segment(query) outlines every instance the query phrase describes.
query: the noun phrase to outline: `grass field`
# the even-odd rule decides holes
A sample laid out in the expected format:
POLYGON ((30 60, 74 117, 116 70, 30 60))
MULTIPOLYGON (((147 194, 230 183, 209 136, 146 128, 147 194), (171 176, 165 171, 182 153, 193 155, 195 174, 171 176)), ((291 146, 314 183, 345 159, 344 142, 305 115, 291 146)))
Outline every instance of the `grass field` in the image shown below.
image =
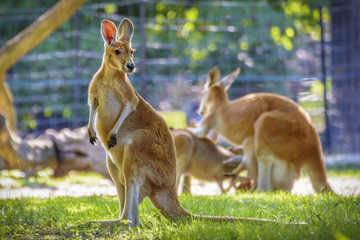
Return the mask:
POLYGON ((195 220, 190 222, 174 223, 163 218, 147 199, 140 205, 140 227, 131 229, 117 228, 109 229, 98 226, 84 227, 77 227, 86 221, 115 219, 119 216, 117 197, 87 197, 77 198, 69 197, 49 198, 45 199, 27 198, 16 200, 0 200, 1 215, 0 226, 0 233, 1 239, 53 239, 74 238, 139 239, 232 239, 236 238, 245 239, 357 239, 360 235, 360 199, 337 196, 330 194, 303 197, 282 193, 273 194, 239 194, 231 196, 203 196, 199 197, 185 196, 180 197, 183 206, 194 213, 205 215, 235 216, 267 218, 281 222, 295 222, 302 221, 308 224, 304 226, 298 225, 288 225, 277 223, 258 224, 254 223, 219 223, 195 220))
MULTIPOLYGON (((67 197, 5 199, 0 200, 0 239, 127 239, 340 239, 359 239, 360 233, 360 198, 356 196, 347 197, 331 194, 308 195, 303 196, 280 192, 271 194, 255 193, 240 193, 232 195, 202 196, 195 196, 183 195, 179 197, 183 206, 194 214, 209 215, 268 218, 282 223, 245 223, 211 222, 203 220, 196 220, 175 223, 164 219, 147 198, 140 206, 140 227, 129 229, 120 227, 110 228, 105 228, 98 226, 85 226, 81 223, 93 220, 108 220, 118 218, 119 213, 117 196, 67 197), (308 225, 286 225, 285 222, 306 222, 308 225)), ((39 185, 56 186, 60 180, 51 179, 45 174, 41 174, 36 179, 30 178, 12 177, 21 180, 23 185, 39 185)), ((74 175, 61 180, 73 183, 89 182, 96 185, 100 178, 94 174, 72 174, 74 175)), ((351 176, 359 177, 359 169, 347 168, 331 168, 328 175, 351 176)), ((7 177, 17 174, 8 171, 7 177)))

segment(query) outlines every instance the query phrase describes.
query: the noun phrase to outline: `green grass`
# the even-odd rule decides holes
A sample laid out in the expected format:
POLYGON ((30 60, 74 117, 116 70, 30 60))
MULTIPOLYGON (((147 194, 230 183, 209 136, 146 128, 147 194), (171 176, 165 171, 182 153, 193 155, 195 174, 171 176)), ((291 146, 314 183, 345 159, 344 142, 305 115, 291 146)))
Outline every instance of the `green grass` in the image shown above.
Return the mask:
MULTIPOLYGON (((104 177, 96 173, 92 172, 70 172, 67 176, 60 178, 51 178, 52 170, 48 169, 40 171, 34 176, 26 178, 22 172, 18 170, 4 170, 0 171, 0 188, 4 187, 1 183, 1 179, 11 179, 13 182, 13 188, 18 188, 26 186, 29 187, 55 187, 59 184, 65 183, 68 184, 78 184, 99 185, 104 177)), ((327 177, 351 177, 360 178, 360 165, 344 165, 342 166, 333 166, 327 168, 327 177)), ((304 170, 302 173, 302 177, 309 177, 304 170)), ((246 172, 244 172, 242 176, 246 177, 246 172)))
POLYGON ((26 186, 27 187, 55 187, 61 184, 82 184, 95 185, 99 185, 104 178, 103 176, 94 172, 83 172, 71 171, 67 176, 59 178, 55 178, 51 177, 53 171, 48 168, 37 172, 36 176, 26 177, 24 173, 18 170, 4 170, 0 171, 0 188, 4 187, 1 183, 2 179, 12 179, 13 188, 18 188, 26 186))
POLYGON ((245 223, 211 222, 203 220, 193 220, 192 222, 174 223, 163 218, 147 198, 140 206, 140 227, 129 229, 119 227, 110 229, 98 226, 86 227, 80 225, 86 221, 116 219, 119 214, 117 197, 84 197, 80 198, 62 197, 44 199, 26 198, 15 200, 0 200, 1 217, 0 222, 0 239, 62 239, 73 238, 82 239, 86 238, 121 239, 357 239, 360 234, 360 199, 356 197, 345 197, 328 194, 305 196, 292 195, 280 192, 269 194, 240 194, 229 196, 222 195, 197 197, 186 195, 180 197, 183 206, 193 213, 204 215, 234 216, 267 218, 284 222, 302 221, 307 222, 307 226, 287 225, 275 223, 267 224, 245 223))
MULTIPOLYGON (((299 196, 281 192, 267 194, 259 194, 241 193, 234 195, 203 196, 197 197, 186 195, 179 196, 183 206, 194 214, 220 216, 254 217, 270 219, 282 222, 307 222, 306 226, 287 225, 275 223, 267 224, 245 223, 211 222, 203 220, 194 220, 190 222, 174 223, 163 218, 157 209, 156 210, 147 198, 140 206, 140 227, 130 229, 119 227, 111 228, 105 228, 98 226, 85 227, 80 224, 87 221, 116 219, 119 215, 118 202, 117 197, 111 196, 83 197, 79 198, 71 197, 53 197, 44 199, 32 198, 23 198, 15 200, 0 200, 0 239, 145 239, 340 239, 358 239, 360 235, 360 197, 348 197, 326 194, 299 196)), ((93 173, 72 172, 64 178, 56 179, 50 177, 51 173, 48 169, 40 172, 34 177, 25 178, 19 171, 1 171, 0 179, 12 179, 22 186, 36 187, 41 186, 53 187, 60 183, 73 184, 84 183, 94 185, 98 184, 103 177, 93 173)), ((360 166, 347 165, 327 168, 328 176, 347 177, 360 177, 360 166)))
POLYGON ((330 177, 353 177, 360 178, 360 167, 359 165, 347 164, 348 165, 337 166, 327 167, 327 176, 330 177))

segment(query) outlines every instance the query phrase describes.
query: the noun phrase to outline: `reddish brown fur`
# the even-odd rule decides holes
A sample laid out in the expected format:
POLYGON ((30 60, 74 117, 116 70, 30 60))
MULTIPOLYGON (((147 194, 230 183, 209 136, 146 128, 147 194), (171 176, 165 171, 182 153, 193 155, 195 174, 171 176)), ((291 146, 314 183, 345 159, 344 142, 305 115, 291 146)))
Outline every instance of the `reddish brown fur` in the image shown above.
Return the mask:
POLYGON ((256 189, 256 182, 259 177, 259 191, 269 191, 273 189, 291 190, 294 180, 299 176, 301 168, 304 167, 310 177, 316 191, 325 190, 330 190, 327 180, 321 145, 319 138, 309 116, 299 105, 288 99, 279 95, 267 93, 258 93, 250 94, 232 101, 228 101, 227 89, 236 78, 239 72, 239 68, 219 82, 219 71, 217 66, 210 71, 199 111, 205 116, 197 128, 191 131, 203 138, 211 129, 215 130, 231 143, 243 147, 244 155, 244 163, 249 171, 255 183, 252 190, 256 189))
POLYGON ((233 172, 242 161, 242 156, 237 155, 222 147, 217 145, 207 138, 199 138, 186 129, 175 129, 170 131, 174 139, 176 151, 177 169, 177 185, 178 185, 181 175, 188 176, 193 176, 196 178, 207 181, 216 181, 218 184, 222 192, 224 193, 224 189, 222 183, 224 179, 235 178, 239 172, 233 173, 233 172))
MULTIPOLYGON (((103 224, 119 224, 120 220, 130 220, 130 226, 139 225, 139 215, 138 206, 145 197, 149 197, 153 204, 160 210, 162 215, 171 220, 187 219, 194 216, 184 209, 179 203, 175 186, 176 176, 176 165, 174 141, 163 119, 155 111, 135 90, 127 77, 127 73, 132 73, 134 69, 131 42, 133 31, 133 23, 126 18, 120 23, 118 32, 113 22, 107 20, 103 20, 101 30, 105 43, 105 51, 102 64, 99 70, 94 76, 89 87, 89 103, 90 109, 88 130, 91 144, 96 141, 96 133, 93 126, 96 121, 96 127, 100 140, 106 151, 108 168, 116 186, 120 205, 120 219, 113 221, 104 221, 103 224)), ((267 220, 257 219, 202 217, 207 219, 231 221, 248 221, 267 222, 267 220)))

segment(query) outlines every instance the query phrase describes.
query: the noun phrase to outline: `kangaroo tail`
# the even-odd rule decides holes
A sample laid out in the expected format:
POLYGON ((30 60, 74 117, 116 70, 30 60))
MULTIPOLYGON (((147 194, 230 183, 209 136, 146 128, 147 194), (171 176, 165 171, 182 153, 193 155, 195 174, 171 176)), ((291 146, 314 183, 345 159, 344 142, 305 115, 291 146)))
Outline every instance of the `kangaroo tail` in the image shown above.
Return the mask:
POLYGON ((166 189, 159 190, 149 195, 150 199, 156 208, 160 209, 161 214, 166 218, 173 221, 188 221, 194 219, 199 219, 222 222, 243 222, 266 223, 270 223, 291 224, 296 224, 303 225, 307 223, 283 223, 278 221, 265 219, 255 218, 233 217, 211 216, 204 216, 200 215, 192 214, 181 206, 176 193, 175 188, 173 189, 166 188, 166 189))
POLYGON ((321 157, 317 158, 311 159, 304 164, 304 168, 306 172, 309 176, 312 183, 313 187, 316 192, 333 192, 330 186, 327 181, 326 174, 326 170, 322 155, 321 157))
POLYGON ((304 222, 293 223, 285 222, 281 222, 273 220, 268 219, 254 218, 237 217, 219 216, 205 216, 193 214, 191 215, 193 219, 201 219, 218 222, 249 222, 261 224, 264 223, 274 223, 290 225, 306 225, 306 223, 304 222))

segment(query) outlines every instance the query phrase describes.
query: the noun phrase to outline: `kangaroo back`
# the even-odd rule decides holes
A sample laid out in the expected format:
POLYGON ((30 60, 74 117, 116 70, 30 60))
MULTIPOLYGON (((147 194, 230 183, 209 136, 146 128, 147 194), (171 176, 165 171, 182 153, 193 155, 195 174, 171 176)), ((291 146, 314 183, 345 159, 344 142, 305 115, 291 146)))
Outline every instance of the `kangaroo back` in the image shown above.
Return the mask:
POLYGON ((239 73, 239 69, 221 79, 218 67, 214 67, 209 73, 198 112, 204 116, 198 127, 191 131, 199 137, 205 137, 213 128, 232 144, 242 146, 244 150, 244 163, 252 176, 254 183, 252 189, 258 186, 258 190, 269 191, 277 186, 272 186, 274 178, 272 171, 273 166, 278 166, 284 170, 283 182, 292 182, 303 167, 310 172, 314 186, 327 186, 324 162, 321 150, 321 143, 309 116, 300 106, 291 100, 276 94, 262 93, 249 94, 229 102, 227 91, 239 73), (261 184, 256 185, 259 179, 261 184), (292 171, 288 175, 287 171, 292 171))

